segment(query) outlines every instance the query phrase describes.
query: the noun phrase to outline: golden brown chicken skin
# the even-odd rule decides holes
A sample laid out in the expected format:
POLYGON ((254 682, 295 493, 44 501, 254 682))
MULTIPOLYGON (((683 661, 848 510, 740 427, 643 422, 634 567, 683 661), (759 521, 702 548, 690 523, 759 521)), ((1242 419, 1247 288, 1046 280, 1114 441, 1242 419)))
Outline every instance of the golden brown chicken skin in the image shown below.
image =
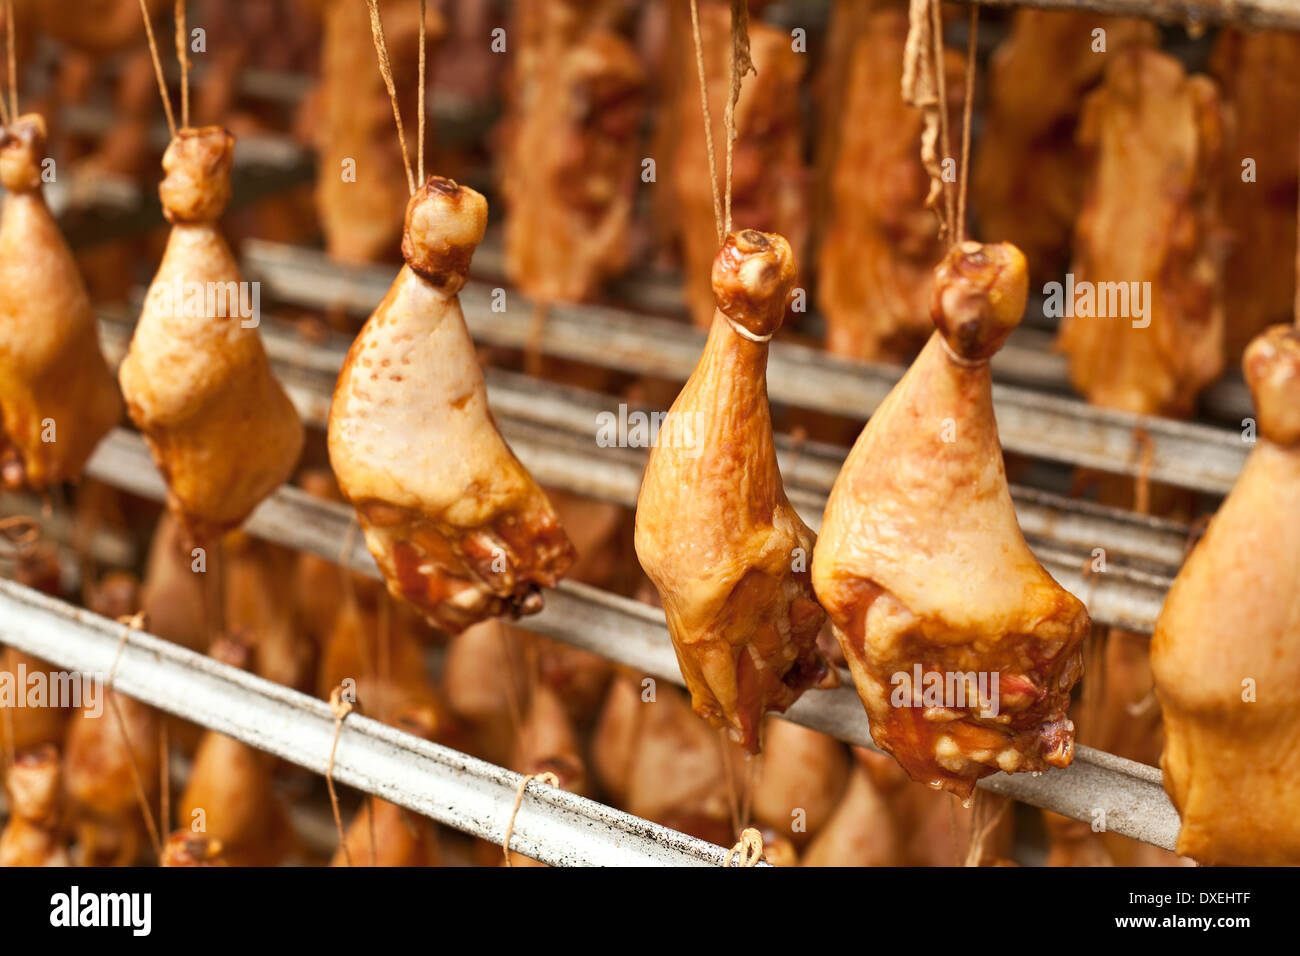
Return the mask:
POLYGON ((37 750, 18 753, 8 771, 4 785, 9 801, 9 818, 0 837, 0 867, 19 866, 68 866, 69 859, 63 836, 61 811, 62 801, 62 780, 58 750, 48 745, 37 750))
POLYGON ((1038 771, 1071 763, 1074 727, 1066 716, 1070 692, 1081 671, 1080 643, 1091 625, 1085 607, 1051 578, 1027 547, 1010 498, 992 404, 989 360, 1022 318, 1027 288, 1025 259, 1012 245, 966 242, 952 249, 936 271, 932 315, 938 329, 908 372, 874 413, 850 453, 829 497, 811 572, 816 593, 828 613, 870 719, 872 737, 917 780, 968 798, 977 779, 995 772, 1038 771), (944 692, 933 699, 924 690, 941 679, 944 692))
POLYGON ((805 689, 833 681, 836 674, 816 648, 816 639, 825 617, 812 592, 808 570, 815 538, 787 500, 777 463, 766 386, 767 341, 780 325, 796 272, 790 245, 780 236, 748 229, 728 235, 712 270, 716 312, 702 358, 662 423, 658 444, 652 449, 638 500, 635 537, 637 557, 661 597, 674 646, 696 712, 729 732, 752 753, 759 749, 759 727, 764 712, 789 708, 805 689))
POLYGON ((639 134, 644 112, 644 72, 634 48, 616 32, 601 24, 603 5, 584 0, 525 0, 516 5, 518 46, 510 82, 502 187, 507 206, 505 248, 507 276, 527 294, 544 302, 582 300, 597 293, 603 280, 622 271, 627 262, 639 163, 639 134))
POLYGON ((1242 364, 1256 403, 1258 439, 1237 482, 1175 580, 1157 622, 1150 652, 1156 691, 1164 716, 1166 740, 1161 760, 1165 786, 1183 821, 1175 850, 1207 865, 1300 865, 1300 747, 1296 746, 1300 731, 1300 330, 1280 325, 1259 336, 1247 349, 1242 364))
POLYGON ((121 418, 122 399, 100 349, 93 308, 75 261, 40 191, 46 143, 46 124, 40 115, 27 114, 0 130, 0 181, 7 193, 0 218, 0 413, 8 484, 25 484, 38 490, 77 477, 100 438, 121 418))
POLYGON ((164 212, 172 227, 163 259, 149 291, 119 377, 132 420, 143 433, 168 486, 169 505, 192 535, 203 537, 238 526, 263 499, 288 478, 296 464, 304 440, 301 422, 281 385, 274 379, 256 327, 251 286, 241 286, 240 270, 216 223, 229 198, 233 137, 219 126, 180 130, 163 157, 166 176, 159 188, 164 212))
POLYGON ((1215 83, 1204 76, 1187 76, 1179 62, 1161 52, 1134 46, 1111 56, 1103 85, 1086 100, 1078 135, 1092 164, 1082 211, 1076 225, 1072 270, 1076 292, 1068 312, 1063 292, 1059 347, 1068 354, 1071 384, 1092 403, 1142 414, 1187 415, 1200 391, 1223 372, 1225 315, 1222 288, 1223 266, 1218 207, 1223 123, 1215 83), (1092 289, 1095 301, 1090 305, 1085 294, 1092 289), (1136 308, 1136 295, 1144 301, 1143 309, 1136 308))
POLYGON ((488 207, 480 193, 435 175, 410 199, 401 251, 407 263, 352 345, 336 387, 329 423, 330 460, 342 492, 358 511, 365 537, 392 594, 413 604, 435 625, 453 634, 489 617, 535 613, 542 608, 541 587, 553 587, 574 560, 574 552, 547 497, 502 439, 488 408, 485 386, 457 295, 465 281, 471 256, 484 235, 488 207))

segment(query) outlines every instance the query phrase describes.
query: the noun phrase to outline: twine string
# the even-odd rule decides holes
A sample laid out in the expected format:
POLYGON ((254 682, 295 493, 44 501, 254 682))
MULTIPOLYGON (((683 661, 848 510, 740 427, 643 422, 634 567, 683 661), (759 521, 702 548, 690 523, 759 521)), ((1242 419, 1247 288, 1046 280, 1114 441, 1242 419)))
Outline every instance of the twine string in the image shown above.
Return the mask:
POLYGON ((968 29, 968 41, 963 110, 962 145, 960 164, 960 181, 958 195, 954 243, 959 244, 964 240, 969 176, 969 165, 974 86, 975 82, 978 27, 979 19, 979 3, 973 3, 970 10, 968 29))
POLYGON ((757 74, 750 52, 747 0, 731 0, 731 20, 730 87, 724 121, 727 137, 725 203, 725 224, 723 235, 729 234, 732 228, 732 190, 734 145, 738 135, 734 116, 744 77, 749 73, 757 74))
POLYGON ((426 6, 427 0, 420 0, 419 9, 420 22, 419 31, 417 111, 418 139, 417 148, 418 184, 425 183, 425 165, 426 111, 425 103, 426 89, 426 6))
POLYGON ((157 857, 161 860, 163 849, 159 830, 147 797, 139 765, 117 694, 112 690, 116 672, 122 655, 132 630, 143 630, 146 615, 141 611, 133 615, 119 618, 118 622, 124 625, 123 633, 118 643, 113 661, 105 682, 108 700, 113 711, 118 729, 125 747, 135 795, 145 821, 151 844, 157 857))
MULTIPOLYGON (((3 122, 7 124, 12 121, 17 121, 19 114, 17 83, 16 38, 16 27, 13 0, 5 0, 6 48, 9 106, 3 122)), ((0 105, 3 105, 1 97, 0 105)))
POLYGON ((742 833, 737 843, 727 851, 724 864, 728 868, 733 867, 733 858, 735 867, 744 868, 754 867, 761 861, 764 851, 764 842, 760 831, 752 827, 748 827, 742 833))
POLYGON ((713 141, 711 114, 708 98, 707 78, 704 61, 703 46, 698 7, 698 0, 690 0, 690 4, 696 60, 705 130, 706 149, 708 158, 710 182, 712 190, 715 219, 719 244, 725 239, 723 207, 717 173, 715 151, 713 141))
POLYGON ((559 787, 559 779, 553 772, 545 771, 522 777, 518 786, 511 814, 507 824, 502 844, 505 867, 512 867, 509 846, 511 841, 516 820, 520 810, 527 785, 535 780, 545 783, 553 787, 559 787))
POLYGON ((372 37, 376 51, 380 71, 385 83, 392 107, 407 180, 409 192, 412 196, 417 188, 404 130, 380 13, 377 0, 367 0, 372 37))
POLYGON ((171 138, 175 139, 177 130, 175 119, 167 90, 162 64, 158 49, 146 0, 139 0, 140 7, 153 63, 158 87, 162 101, 171 138))
POLYGON ((175 40, 177 57, 181 73, 181 128, 189 128, 189 72, 191 64, 187 54, 188 40, 188 33, 186 23, 186 0, 175 0, 175 40))
POLYGON ((340 844, 348 868, 354 865, 343 826, 333 774, 337 748, 344 720, 353 712, 354 705, 342 698, 342 685, 331 691, 329 702, 330 708, 335 718, 333 738, 325 772, 325 777, 333 816, 340 844))

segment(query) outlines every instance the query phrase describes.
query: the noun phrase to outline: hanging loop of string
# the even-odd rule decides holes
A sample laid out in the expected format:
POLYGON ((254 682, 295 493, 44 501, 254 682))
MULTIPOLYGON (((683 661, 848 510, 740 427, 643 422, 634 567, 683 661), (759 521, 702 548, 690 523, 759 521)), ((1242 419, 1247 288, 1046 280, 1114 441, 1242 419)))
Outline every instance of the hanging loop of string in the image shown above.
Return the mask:
POLYGON ((157 82, 171 138, 175 139, 177 130, 175 119, 167 88, 161 60, 153 30, 150 14, 145 0, 139 0, 140 7, 153 63, 157 82))
POLYGON ((549 785, 553 787, 558 787, 560 782, 556 774, 549 771, 523 776, 518 786, 512 811, 505 832, 502 844, 504 858, 506 867, 512 867, 510 856, 509 845, 513 835, 514 826, 521 807, 524 794, 528 784, 535 780, 549 785))
POLYGON ((764 844, 760 830, 750 827, 743 831, 739 841, 727 851, 724 864, 728 868, 733 867, 733 858, 735 867, 748 868, 756 866, 762 859, 764 851, 764 844))
POLYGON ((731 0, 730 51, 730 80, 727 99, 724 109, 724 123, 726 142, 725 189, 720 186, 708 93, 708 84, 698 6, 698 0, 690 0, 694 46, 701 97, 701 105, 705 129, 705 138, 718 239, 720 244, 732 228, 731 206, 734 146, 738 133, 735 120, 735 109, 739 99, 744 77, 748 74, 757 72, 751 57, 748 30, 747 0, 731 0))
POLYGON ((725 238, 722 200, 717 176, 715 151, 712 136, 712 123, 708 97, 708 89, 707 78, 703 55, 703 47, 697 0, 690 0, 694 42, 704 124, 710 181, 719 243, 725 238))
POLYGON ((6 54, 7 65, 8 109, 5 108, 4 98, 0 95, 0 120, 6 125, 17 120, 19 116, 17 86, 16 27, 13 0, 5 0, 6 54))
MULTIPOLYGON (((379 64, 380 71, 385 83, 392 107, 407 180, 409 193, 413 195, 416 189, 416 182, 408 148, 395 87, 388 51, 377 0, 367 0, 372 36, 379 64)), ((423 22, 420 29, 423 33, 423 22)))
POLYGON ((333 774, 337 748, 344 720, 354 711, 354 704, 343 698, 341 685, 332 690, 329 699, 329 706, 335 718, 334 732, 325 772, 325 776, 329 798, 339 840, 347 866, 352 868, 353 862, 345 831, 343 827, 336 790, 334 785, 333 774))
POLYGON ((973 99, 975 81, 979 15, 979 3, 973 3, 970 10, 968 26, 968 40, 963 109, 962 136, 962 144, 959 175, 960 179, 958 193, 954 243, 959 244, 964 240, 969 176, 969 168, 973 99))
POLYGON ((422 185, 425 181, 425 168, 426 108, 425 104, 427 59, 426 50, 427 43, 426 32, 426 0, 420 0, 419 9, 419 41, 417 107, 417 165, 418 171, 417 184, 422 185))
POLYGON ((748 0, 731 0, 730 88, 725 113, 725 126, 727 138, 724 235, 729 234, 732 228, 732 182, 734 145, 737 138, 737 131, 734 116, 744 77, 749 74, 757 72, 751 57, 748 29, 748 0))
POLYGON ((954 215, 951 209, 951 199, 943 174, 940 152, 947 156, 947 132, 946 87, 943 80, 941 20, 937 8, 937 0, 909 0, 909 29, 905 45, 901 92, 904 101, 922 111, 921 161, 930 179, 930 188, 924 203, 925 207, 934 211, 939 223, 939 235, 941 239, 951 235, 954 215), (936 19, 939 21, 939 37, 935 38, 936 19), (937 65, 935 55, 936 47, 939 54, 937 65))
MULTIPOLYGON (((161 860, 163 848, 160 832, 148 800, 141 771, 116 692, 107 695, 128 759, 128 764, 137 801, 143 816, 151 844, 157 857, 161 860)), ((118 665, 132 630, 142 630, 145 625, 145 616, 143 612, 117 619, 125 627, 117 646, 114 658, 104 684, 106 690, 112 691, 118 665)))
POLYGON ((181 75, 181 128, 189 128, 189 72, 191 64, 188 55, 188 33, 186 23, 186 0, 176 0, 174 17, 175 21, 175 41, 177 57, 181 75))

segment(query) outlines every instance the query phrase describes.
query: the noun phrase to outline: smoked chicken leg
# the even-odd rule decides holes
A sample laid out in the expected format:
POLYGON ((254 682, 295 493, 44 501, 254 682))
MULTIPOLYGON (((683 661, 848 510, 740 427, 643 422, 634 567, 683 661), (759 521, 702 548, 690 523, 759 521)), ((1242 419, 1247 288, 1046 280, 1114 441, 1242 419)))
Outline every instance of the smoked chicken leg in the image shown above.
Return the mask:
POLYGON ((1223 216, 1231 234, 1231 250, 1224 276, 1226 300, 1232 304, 1225 333, 1227 360, 1236 364, 1251 341, 1272 324, 1288 321, 1293 313, 1296 282, 1296 210, 1300 173, 1297 152, 1289 137, 1277 135, 1279 130, 1300 126, 1300 36, 1290 31, 1244 31, 1224 29, 1217 34, 1209 68, 1223 89, 1225 105, 1235 120, 1229 125, 1228 160, 1223 166, 1223 216), (1247 158, 1251 161, 1249 176, 1245 167, 1247 158))
POLYGON ((98 441, 121 417, 122 401, 100 349, 96 323, 88 294, 70 251, 41 193, 42 165, 45 158, 46 126, 39 114, 27 114, 0 131, 0 182, 8 192, 0 221, 0 410, 10 463, 5 476, 12 483, 21 480, 36 490, 76 478, 98 441))
POLYGON ((751 752, 758 752, 762 714, 787 709, 806 688, 830 683, 836 674, 815 646, 825 616, 812 593, 808 569, 815 538, 787 501, 776 459, 766 388, 767 341, 780 325, 796 272, 790 245, 778 235, 748 230, 729 234, 713 266, 716 315, 700 362, 670 409, 648 463, 636 512, 635 546, 641 565, 660 594, 676 652, 696 713, 723 728, 751 752))
POLYGON ((984 233, 1003 237, 1023 251, 1036 273, 1058 274, 1067 262, 1072 232, 1083 201, 1086 178, 1078 173, 1087 161, 1086 150, 1074 137, 1086 95, 1101 81, 1105 67, 1115 53, 1130 46, 1156 46, 1160 35, 1155 23, 1136 18, 1103 17, 1089 12, 1019 8, 1012 15, 1010 31, 990 59, 987 83, 988 101, 985 113, 985 132, 979 138, 974 160, 971 198, 976 204, 977 218, 984 233))
POLYGON ((1166 741, 1161 761, 1165 786, 1183 821, 1175 850, 1206 864, 1279 866, 1300 864, 1300 749, 1295 745, 1300 733, 1300 331, 1280 325, 1259 336, 1247 349, 1242 364, 1256 403, 1259 437, 1233 489, 1175 579, 1156 625, 1150 653, 1156 692, 1164 714, 1166 741))
POLYGON ((1222 373, 1225 316, 1222 289, 1223 269, 1218 204, 1223 133, 1218 94, 1214 82, 1203 76, 1187 76, 1178 61, 1158 51, 1136 46, 1111 54, 1103 85, 1086 99, 1078 136, 1093 164, 1075 234, 1073 277, 1057 295, 1062 322, 1058 346, 1069 355, 1070 378, 1075 388, 1095 404, 1141 414, 1187 415, 1199 392, 1222 373))
MULTIPOLYGON (((913 357, 933 331, 926 314, 934 266, 944 255, 934 212, 923 205, 931 184, 919 153, 924 122, 923 112, 903 101, 898 90, 910 20, 904 5, 872 7, 862 18, 843 80, 842 107, 833 120, 839 125, 829 187, 828 222, 818 256, 818 300, 825 312, 828 351, 856 359, 903 361, 913 357)), ((962 59, 955 51, 945 51, 946 89, 952 123, 958 122, 964 81, 962 59)))
POLYGON ((465 281, 471 256, 486 230, 487 205, 480 193, 435 175, 410 199, 402 248, 407 263, 352 345, 336 387, 329 422, 329 456, 343 494, 357 509, 367 544, 394 595, 412 603, 435 625, 453 634, 489 616, 534 614, 542 608, 541 587, 553 587, 576 557, 547 497, 504 442, 488 410, 485 386, 457 296, 465 281))
POLYGON ((193 536, 200 537, 239 526, 262 499, 290 476, 303 444, 302 424, 281 385, 274 379, 256 327, 257 317, 235 261, 215 222, 229 200, 233 137, 219 126, 180 130, 162 158, 167 175, 159 188, 164 212, 172 228, 161 265, 150 288, 119 377, 131 417, 143 433, 168 486, 169 506, 193 536))
POLYGON ((618 34, 600 23, 609 4, 578 0, 524 0, 516 5, 518 45, 509 89, 510 97, 502 186, 509 213, 506 219, 505 251, 507 276, 528 295, 545 302, 582 300, 594 296, 603 280, 626 267, 638 169, 639 130, 643 119, 644 72, 633 47, 618 34))
POLYGON ((967 798, 979 778, 998 771, 1038 771, 1070 764, 1073 753, 1073 726, 1066 716, 1071 689, 1082 671, 1080 645, 1091 624, 1084 606, 1051 578, 1026 546, 1010 497, 992 405, 989 361, 1021 319, 1027 292, 1026 262, 1013 245, 965 242, 951 251, 936 270, 932 313, 938 331, 863 429, 831 491, 812 568, 814 588, 830 618, 870 719, 872 737, 917 780, 967 798), (907 693, 916 669, 939 678, 952 693, 935 702, 925 690, 935 677, 923 678, 907 693))
POLYGON ((40 749, 18 754, 7 773, 5 787, 9 800, 9 818, 0 836, 0 867, 21 866, 68 866, 70 861, 63 838, 61 825, 62 783, 58 750, 48 745, 40 749))

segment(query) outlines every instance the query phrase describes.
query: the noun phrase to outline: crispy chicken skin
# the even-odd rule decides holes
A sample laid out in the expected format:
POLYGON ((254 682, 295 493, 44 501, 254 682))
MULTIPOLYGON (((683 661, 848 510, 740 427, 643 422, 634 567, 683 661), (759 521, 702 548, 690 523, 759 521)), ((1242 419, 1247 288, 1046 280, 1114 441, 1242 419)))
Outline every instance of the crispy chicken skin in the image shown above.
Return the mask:
POLYGON ((0 836, 0 867, 21 866, 69 866, 69 857, 63 840, 61 822, 62 784, 58 751, 51 745, 39 749, 18 754, 8 771, 5 782, 10 808, 8 820, 0 836))
POLYGON ((778 235, 747 230, 729 234, 715 261, 712 281, 717 308, 702 358, 667 415, 649 459, 636 510, 635 548, 641 565, 661 596, 672 640, 696 713, 729 732, 751 752, 758 752, 760 719, 769 710, 784 711, 808 688, 833 679, 835 673, 817 650, 816 640, 825 616, 814 597, 807 570, 815 539, 786 498, 776 458, 766 388, 767 342, 753 339, 770 336, 779 328, 796 273, 790 245, 778 235))
POLYGON ((485 386, 458 299, 474 250, 484 235, 488 205, 479 193, 435 175, 413 196, 408 206, 402 252, 407 264, 353 343, 336 386, 329 422, 329 456, 343 494, 356 507, 367 542, 393 594, 415 605, 435 625, 453 634, 488 617, 535 613, 542 608, 541 587, 553 587, 574 560, 574 551, 548 499, 503 440, 488 409, 485 386))
POLYGON ((639 163, 639 134, 643 116, 645 75, 634 49, 620 35, 600 24, 604 13, 588 0, 527 0, 516 4, 518 45, 510 81, 502 186, 507 208, 505 247, 507 276, 527 294, 545 302, 582 300, 596 295, 604 278, 618 274, 626 267, 639 163))
POLYGON ((1207 865, 1300 865, 1300 822, 1295 811, 1300 799, 1300 689, 1300 331, 1280 325, 1259 336, 1246 350, 1243 366, 1257 409, 1258 441, 1234 487, 1175 580, 1157 622, 1150 652, 1157 696, 1164 714, 1166 741, 1161 761, 1166 789, 1182 820, 1176 851, 1207 865))
POLYGON ((43 118, 29 113, 0 131, 0 181, 7 193, 0 218, 0 412, 11 464, 6 470, 7 481, 40 489, 79 477, 83 465, 102 436, 121 419, 122 399, 100 349, 93 308, 74 259, 40 191, 47 130, 43 118))
POLYGON ((1218 378, 1223 368, 1224 310, 1218 212, 1222 134, 1219 100, 1214 82, 1203 76, 1187 77, 1178 61, 1158 51, 1136 47, 1111 55, 1103 85, 1087 98, 1078 135, 1093 161, 1083 209, 1076 226, 1073 271, 1076 281, 1098 284, 1097 301, 1112 298, 1101 283, 1141 283, 1147 314, 1139 319, 1134 308, 1106 306, 1107 316, 1076 313, 1063 319, 1058 346, 1069 355, 1070 378, 1075 388, 1093 403, 1141 414, 1187 415, 1201 389, 1218 378))
POLYGON ((274 378, 253 319, 240 315, 240 271, 215 222, 230 197, 229 177, 234 139, 219 126, 180 130, 163 157, 166 176, 159 188, 165 214, 173 225, 161 265, 150 288, 119 377, 131 417, 143 433, 168 486, 169 506, 193 536, 201 537, 237 527, 265 497, 288 478, 297 461, 303 442, 302 424, 282 387, 274 378))
POLYGON ((1012 245, 965 242, 951 251, 936 270, 932 315, 938 331, 863 429, 831 491, 811 571, 816 592, 828 614, 870 719, 873 738, 917 780, 968 798, 977 779, 997 771, 1036 771, 1070 764, 1074 728, 1066 716, 1070 690, 1082 671, 1080 644, 1091 624, 1084 606, 1055 582, 1027 548, 1012 506, 993 412, 989 360, 1020 320, 1028 291, 1025 259, 1012 245), (925 673, 984 675, 991 694, 993 672, 999 680, 995 709, 982 705, 974 691, 962 702, 955 693, 940 706, 927 706, 918 686, 910 699, 897 675, 913 676, 915 664, 925 673))

